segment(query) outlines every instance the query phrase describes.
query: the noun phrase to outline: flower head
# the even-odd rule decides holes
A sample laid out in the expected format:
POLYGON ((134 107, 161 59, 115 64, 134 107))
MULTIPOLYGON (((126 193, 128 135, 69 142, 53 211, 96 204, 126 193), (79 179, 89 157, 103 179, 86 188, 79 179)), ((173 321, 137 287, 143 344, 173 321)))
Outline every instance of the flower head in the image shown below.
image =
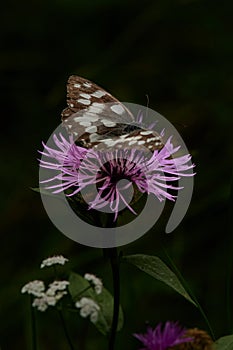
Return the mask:
POLYGON ((42 312, 47 310, 48 306, 55 306, 60 299, 65 295, 68 293, 65 291, 60 291, 53 295, 49 295, 47 292, 42 294, 39 298, 35 298, 33 301, 32 306, 37 308, 39 311, 43 311, 42 312))
POLYGON ((82 300, 76 302, 75 305, 78 308, 80 308, 80 315, 85 318, 89 316, 90 316, 90 318, 91 322, 96 323, 98 319, 98 313, 100 310, 100 308, 98 304, 93 300, 90 298, 84 297, 80 299, 82 300))
POLYGON ((192 329, 187 329, 185 333, 186 338, 187 337, 192 337, 193 341, 190 343, 191 342, 182 343, 173 347, 169 348, 169 350, 214 350, 214 343, 212 339, 206 331, 198 329, 199 328, 194 328, 192 329))
POLYGON ((61 255, 60 256, 56 256, 50 257, 48 258, 43 260, 40 267, 42 268, 51 266, 55 264, 57 264, 64 265, 68 260, 69 259, 65 258, 61 255))
POLYGON ((190 155, 186 155, 174 158, 173 155, 178 151, 180 147, 174 147, 171 141, 171 136, 167 141, 162 149, 156 150, 152 153, 143 151, 138 149, 120 149, 101 151, 94 149, 88 149, 75 145, 71 137, 68 142, 61 134, 60 139, 54 134, 54 142, 58 149, 56 150, 44 145, 43 158, 40 162, 40 166, 49 169, 56 170, 57 174, 53 177, 43 181, 46 185, 46 189, 51 189, 53 193, 57 193, 62 192, 68 189, 72 192, 66 196, 72 196, 95 185, 97 189, 97 191, 89 203, 89 209, 94 209, 98 210, 109 206, 111 212, 115 214, 114 219, 115 221, 122 205, 128 208, 132 213, 136 214, 132 207, 127 201, 129 187, 133 184, 141 193, 154 194, 160 202, 166 199, 174 201, 177 196, 166 190, 177 190, 182 189, 172 183, 178 180, 183 176, 193 176, 187 170, 192 169, 193 165, 189 162, 191 158, 190 155), (49 158, 49 161, 44 161, 45 157, 49 158))
POLYGON ((102 292, 103 285, 102 281, 99 278, 92 274, 86 273, 84 276, 84 278, 93 284, 95 292, 97 293, 95 294, 101 294, 102 292))
POLYGON ((155 329, 148 328, 146 334, 134 334, 135 337, 142 342, 145 347, 140 350, 167 350, 174 346, 187 342, 192 342, 193 338, 189 337, 185 337, 186 330, 177 323, 169 322, 169 321, 165 323, 164 327, 161 326, 163 325, 159 323, 155 329))
POLYGON ((51 283, 47 289, 46 291, 45 289, 45 285, 43 281, 38 280, 34 280, 26 284, 21 290, 22 293, 27 293, 32 295, 35 297, 32 303, 32 306, 37 308, 38 310, 43 312, 44 310, 45 312, 49 305, 50 306, 55 306, 57 303, 63 296, 67 294, 67 291, 65 290, 69 284, 69 282, 65 280, 61 281, 55 281, 51 283))
POLYGON ((47 310, 48 306, 47 299, 45 295, 44 295, 39 298, 35 298, 33 301, 32 306, 36 308, 40 311, 43 312, 47 310))
POLYGON ((39 297, 44 294, 43 293, 45 289, 45 286, 43 281, 39 280, 34 280, 29 282, 25 285, 22 287, 21 292, 23 293, 27 293, 37 297, 39 297))
POLYGON ((46 294, 49 296, 55 296, 57 292, 57 291, 61 291, 65 290, 68 285, 69 285, 69 281, 64 280, 62 281, 54 281, 53 283, 49 284, 49 288, 47 290, 46 294))

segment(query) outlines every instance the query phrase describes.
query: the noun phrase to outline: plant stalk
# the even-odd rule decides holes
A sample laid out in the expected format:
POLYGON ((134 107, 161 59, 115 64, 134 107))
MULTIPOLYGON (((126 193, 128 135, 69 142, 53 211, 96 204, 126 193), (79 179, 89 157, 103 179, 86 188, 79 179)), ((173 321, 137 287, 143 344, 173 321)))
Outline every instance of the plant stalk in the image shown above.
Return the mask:
POLYGON ((119 265, 119 261, 118 257, 117 248, 107 248, 107 253, 110 260, 111 267, 113 279, 113 295, 114 299, 113 314, 111 329, 110 333, 108 350, 114 350, 117 329, 118 323, 119 314, 120 298, 120 284, 119 265))
POLYGON ((69 334, 66 324, 62 311, 63 310, 58 310, 59 315, 61 322, 64 332, 66 338, 68 343, 71 350, 75 350, 75 349, 73 345, 70 337, 69 334))
POLYGON ((36 320, 35 309, 32 305, 33 301, 33 298, 31 294, 30 301, 31 317, 31 326, 32 342, 32 350, 37 350, 37 337, 36 324, 36 320))

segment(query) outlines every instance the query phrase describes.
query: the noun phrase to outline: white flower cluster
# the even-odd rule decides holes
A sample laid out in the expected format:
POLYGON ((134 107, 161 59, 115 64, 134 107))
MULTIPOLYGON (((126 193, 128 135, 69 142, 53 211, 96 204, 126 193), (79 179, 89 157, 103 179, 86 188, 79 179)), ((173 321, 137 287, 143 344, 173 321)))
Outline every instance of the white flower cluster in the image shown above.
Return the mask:
POLYGON ((96 323, 98 319, 98 313, 100 310, 100 308, 98 304, 93 300, 90 298, 84 297, 80 299, 82 300, 76 302, 75 305, 78 308, 80 308, 80 315, 85 318, 89 316, 90 316, 90 318, 91 322, 96 323))
POLYGON ((33 301, 32 306, 37 308, 40 311, 45 311, 48 307, 49 306, 55 306, 58 301, 65 295, 68 293, 65 290, 69 283, 68 281, 54 281, 54 282, 50 284, 46 292, 45 290, 45 286, 43 281, 41 281, 35 280, 28 283, 23 287, 21 291, 22 293, 26 293, 34 295, 36 297, 33 301))
POLYGON ((46 259, 43 260, 40 267, 42 268, 51 266, 55 264, 57 264, 64 265, 68 260, 68 259, 64 257, 61 254, 60 256, 56 256, 50 257, 46 259))
POLYGON ((65 280, 61 281, 54 281, 53 283, 49 284, 49 288, 47 290, 46 294, 50 296, 55 296, 57 291, 64 291, 69 284, 69 282, 65 280))
MULTIPOLYGON (((35 280, 28 283, 22 287, 21 292, 30 294, 35 297, 33 301, 32 306, 37 308, 40 311, 46 311, 49 306, 55 306, 62 297, 67 294, 66 290, 69 282, 65 280, 61 281, 56 280, 49 284, 49 285, 46 291, 44 282, 40 280, 35 280)), ((92 323, 96 323, 98 319, 98 314, 100 310, 99 306, 92 298, 83 297, 75 303, 75 306, 80 309, 80 315, 85 318, 89 316, 92 323)), ((83 277, 90 283, 94 290, 97 295, 101 294, 103 289, 103 284, 101 280, 93 274, 87 273, 83 277)), ((51 266, 57 264, 63 265, 69 260, 60 255, 58 256, 54 256, 43 260, 40 267, 42 268, 51 266)))
POLYGON ((95 294, 100 294, 102 293, 103 285, 102 281, 99 278, 92 274, 86 273, 84 276, 85 279, 89 281, 89 282, 93 284, 95 292, 97 293, 95 294))
POLYGON ((58 292, 56 295, 52 296, 47 295, 47 293, 45 293, 39 298, 35 298, 32 305, 34 307, 38 307, 36 308, 40 311, 45 311, 48 307, 49 306, 55 306, 58 301, 68 292, 64 291, 62 292, 58 292))
POLYGON ((45 290, 45 286, 43 281, 39 280, 33 280, 35 281, 31 281, 22 287, 21 292, 24 293, 32 294, 33 296, 40 297, 43 293, 45 290))

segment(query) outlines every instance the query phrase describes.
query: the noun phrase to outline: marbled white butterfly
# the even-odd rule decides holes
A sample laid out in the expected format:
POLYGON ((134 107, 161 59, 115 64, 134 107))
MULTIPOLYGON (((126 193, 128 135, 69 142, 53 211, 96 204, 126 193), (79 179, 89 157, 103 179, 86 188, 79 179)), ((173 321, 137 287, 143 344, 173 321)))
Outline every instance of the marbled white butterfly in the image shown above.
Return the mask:
POLYGON ((69 133, 75 137, 77 144, 86 148, 106 147, 123 148, 138 148, 145 147, 152 151, 161 149, 163 146, 161 136, 153 130, 147 130, 140 125, 130 111, 126 107, 110 94, 94 83, 84 78, 73 75, 69 77, 67 85, 67 101, 68 107, 62 111, 62 120, 69 133))

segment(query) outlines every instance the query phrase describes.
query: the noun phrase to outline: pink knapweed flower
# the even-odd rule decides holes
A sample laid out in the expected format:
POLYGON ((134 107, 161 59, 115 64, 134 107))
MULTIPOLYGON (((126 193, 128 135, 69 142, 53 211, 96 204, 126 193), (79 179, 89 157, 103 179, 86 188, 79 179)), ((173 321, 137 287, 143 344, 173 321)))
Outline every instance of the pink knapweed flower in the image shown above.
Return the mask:
POLYGON ((139 350, 165 350, 169 349, 174 346, 184 343, 193 341, 193 338, 189 337, 185 337, 186 330, 177 323, 167 321, 163 328, 161 323, 157 325, 155 329, 148 327, 146 334, 133 334, 137 339, 141 341, 144 347, 139 350))
POLYGON ((194 174, 186 171, 194 167, 190 162, 191 156, 187 155, 173 157, 180 147, 174 147, 171 141, 171 136, 167 141, 162 149, 156 150, 152 153, 146 153, 142 150, 136 149, 118 149, 101 151, 94 149, 88 149, 76 145, 71 136, 68 141, 60 134, 59 139, 55 134, 53 138, 57 149, 51 148, 44 144, 44 149, 42 153, 43 157, 40 161, 40 166, 57 171, 55 176, 45 180, 46 188, 52 190, 53 193, 58 193, 70 189, 71 193, 65 195, 69 196, 73 196, 90 186, 96 185, 97 192, 89 204, 89 209, 99 209, 109 206, 112 213, 114 213, 114 220, 116 220, 119 212, 120 204, 124 204, 130 211, 136 214, 132 207, 127 200, 127 190, 130 185, 135 185, 140 192, 155 195, 160 202, 166 199, 173 201, 176 199, 176 195, 168 191, 182 189, 173 183, 178 180, 183 176, 191 176, 194 174), (120 184, 120 180, 127 180, 127 183, 120 184))

